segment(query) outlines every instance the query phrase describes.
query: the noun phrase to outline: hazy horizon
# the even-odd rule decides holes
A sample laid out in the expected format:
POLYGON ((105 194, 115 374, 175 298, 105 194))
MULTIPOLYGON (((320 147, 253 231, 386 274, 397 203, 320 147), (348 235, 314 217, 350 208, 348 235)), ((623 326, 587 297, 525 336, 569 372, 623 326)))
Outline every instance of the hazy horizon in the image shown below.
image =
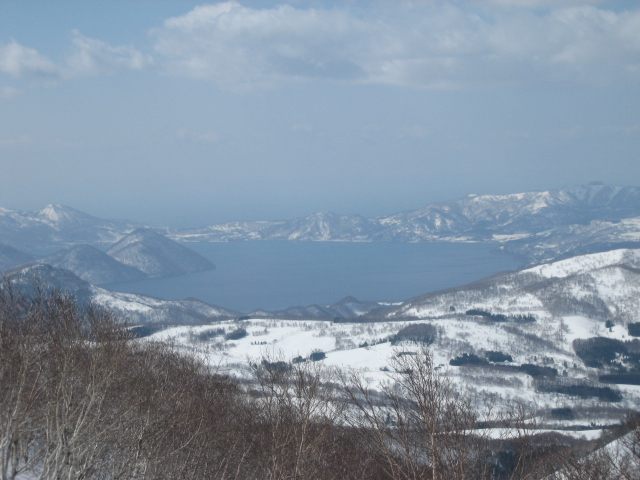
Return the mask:
POLYGON ((65 6, 7 1, 0 6, 0 207, 33 211, 49 203, 62 203, 98 216, 177 226, 200 225, 236 220, 288 218, 323 211, 373 216, 413 209, 434 201, 447 201, 472 193, 502 193, 554 189, 598 180, 609 184, 640 185, 640 55, 640 7, 629 1, 530 0, 452 1, 286 1, 196 2, 185 0, 142 1, 135 2, 68 1, 65 6))
MULTIPOLYGON (((23 212, 39 212, 50 206, 68 208, 99 218, 115 220, 132 221, 155 228, 168 227, 173 228, 204 227, 218 223, 224 223, 236 221, 271 221, 290 220, 294 218, 300 218, 320 213, 347 215, 359 215, 371 218, 381 217, 388 214, 394 214, 416 210, 432 204, 447 203, 462 199, 466 197, 477 195, 504 195, 552 190, 592 185, 602 185, 618 187, 637 187, 637 185, 627 184, 610 185, 597 180, 580 185, 563 185, 557 189, 534 189, 527 192, 485 192, 481 193, 475 192, 469 192, 455 197, 435 199, 431 201, 409 207, 402 210, 393 210, 374 212, 366 215, 356 211, 319 210, 303 212, 296 217, 273 216, 257 217, 246 217, 230 218, 226 220, 201 224, 191 224, 187 222, 175 222, 163 223, 162 219, 153 221, 147 218, 136 218, 129 216, 115 216, 111 214, 99 215, 80 206, 76 205, 53 202, 27 209, 21 208, 8 208, 13 211, 23 212)), ((0 205, 0 209, 8 207, 5 205, 0 205)))

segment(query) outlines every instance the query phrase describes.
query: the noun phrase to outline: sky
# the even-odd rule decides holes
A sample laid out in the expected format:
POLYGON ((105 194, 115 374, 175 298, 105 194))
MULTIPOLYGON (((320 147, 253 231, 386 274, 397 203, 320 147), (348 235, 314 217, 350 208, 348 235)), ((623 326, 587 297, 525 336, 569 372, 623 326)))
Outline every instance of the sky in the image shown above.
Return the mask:
POLYGON ((626 185, 640 185, 640 4, 635 1, 507 0, 391 0, 194 2, 186 0, 59 0, 1 0, 0 5, 0 207, 33 211, 49 203, 63 203, 97 215, 174 226, 197 226, 232 220, 288 218, 320 211, 377 215, 420 207, 428 202, 453 199, 469 193, 500 193, 557 188, 594 181, 626 185))

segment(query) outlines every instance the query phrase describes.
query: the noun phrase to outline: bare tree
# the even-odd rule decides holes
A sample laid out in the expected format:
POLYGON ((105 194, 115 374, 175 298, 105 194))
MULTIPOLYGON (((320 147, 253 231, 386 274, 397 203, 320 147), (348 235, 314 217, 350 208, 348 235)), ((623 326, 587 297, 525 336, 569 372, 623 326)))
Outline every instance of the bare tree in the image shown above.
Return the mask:
POLYGON ((395 479, 407 479, 430 478, 435 480, 481 478, 487 475, 487 469, 482 463, 479 448, 482 443, 478 433, 474 432, 475 416, 468 402, 458 394, 448 377, 435 370, 429 349, 423 348, 415 354, 407 355, 397 352, 392 361, 395 382, 385 384, 379 392, 371 391, 358 375, 353 375, 347 379, 346 386, 353 408, 349 421, 354 427, 362 429, 370 438, 372 443, 385 461, 387 475, 395 479))
POLYGON ((341 415, 340 407, 341 403, 334 401, 335 389, 329 381, 331 376, 329 371, 316 362, 289 364, 280 360, 265 359, 261 364, 252 366, 257 388, 253 404, 261 426, 266 434, 264 447, 267 458, 267 471, 266 478, 275 479, 332 478, 328 476, 329 458, 340 453, 335 451, 333 447, 337 425, 341 415))

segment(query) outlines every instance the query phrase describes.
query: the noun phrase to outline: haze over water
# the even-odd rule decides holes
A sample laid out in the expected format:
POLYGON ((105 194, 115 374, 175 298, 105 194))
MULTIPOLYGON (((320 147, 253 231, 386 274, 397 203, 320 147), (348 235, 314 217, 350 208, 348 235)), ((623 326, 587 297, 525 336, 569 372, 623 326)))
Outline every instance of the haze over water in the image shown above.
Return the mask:
POLYGON ((295 305, 330 304, 350 295, 362 300, 389 301, 401 301, 414 296, 471 282, 501 271, 514 269, 522 264, 518 259, 501 251, 497 244, 463 243, 363 243, 262 241, 256 242, 203 243, 188 244, 216 264, 216 270, 170 278, 152 279, 110 286, 118 290, 174 299, 195 297, 210 303, 245 312, 257 309, 281 309, 295 305))

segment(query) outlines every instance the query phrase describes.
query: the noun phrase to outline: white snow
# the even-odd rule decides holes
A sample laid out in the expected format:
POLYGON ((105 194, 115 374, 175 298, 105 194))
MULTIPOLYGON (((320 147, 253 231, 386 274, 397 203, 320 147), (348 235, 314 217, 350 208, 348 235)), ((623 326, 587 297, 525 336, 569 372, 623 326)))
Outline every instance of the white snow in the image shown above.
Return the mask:
MULTIPOLYGON (((249 362, 259 363, 263 359, 291 361, 296 356, 308 357, 314 350, 322 350, 327 356, 321 363, 328 368, 357 372, 374 388, 393 379, 393 373, 389 371, 394 357, 399 351, 414 352, 421 347, 414 343, 405 343, 395 346, 386 340, 407 325, 426 321, 381 322, 365 324, 256 318, 241 322, 227 321, 199 327, 177 327, 161 331, 149 337, 144 341, 162 341, 170 343, 190 354, 197 355, 214 368, 235 375, 244 376, 249 362), (204 343, 194 342, 192 334, 215 328, 224 328, 227 333, 242 325, 250 335, 239 340, 226 340, 221 336, 204 343), (360 346, 367 342, 371 346, 360 346)), ((576 407, 594 407, 600 402, 592 398, 583 399, 536 391, 533 379, 524 373, 480 367, 454 367, 449 365, 449 360, 464 353, 474 353, 483 357, 485 351, 496 350, 512 354, 513 364, 530 363, 555 367, 561 373, 566 370, 576 379, 588 379, 591 373, 574 354, 571 343, 574 339, 594 336, 594 332, 615 338, 622 334, 623 328, 614 327, 613 332, 604 331, 603 323, 583 316, 568 316, 561 318, 548 318, 531 326, 521 325, 521 330, 510 330, 502 324, 493 324, 469 317, 452 316, 427 320, 441 332, 435 343, 430 346, 436 368, 450 379, 456 387, 468 393, 478 407, 493 405, 496 411, 510 407, 515 400, 535 408, 554 408, 567 402, 576 407), (554 346, 555 350, 547 350, 521 336, 528 331, 535 332, 554 346), (562 321, 566 331, 562 336, 558 334, 562 321), (549 333, 542 335, 541 328, 549 333)), ((640 402, 640 388, 624 388, 624 405, 632 407, 640 402)))
POLYGON ((542 434, 555 433, 568 436, 575 439, 590 440, 597 440, 602 434, 602 429, 576 430, 542 429, 531 428, 522 430, 513 428, 489 428, 487 429, 477 430, 478 434, 486 436, 493 439, 501 439, 503 440, 517 438, 521 436, 537 435, 542 434))
POLYGON ((620 249, 610 251, 578 256, 556 262, 540 265, 522 271, 523 274, 530 273, 536 274, 546 278, 561 278, 591 271, 604 267, 616 265, 630 261, 636 264, 640 261, 640 250, 620 249))
POLYGON ((491 238, 495 241, 501 242, 505 242, 517 240, 530 237, 532 235, 529 233, 516 233, 512 234, 494 234, 491 238))

